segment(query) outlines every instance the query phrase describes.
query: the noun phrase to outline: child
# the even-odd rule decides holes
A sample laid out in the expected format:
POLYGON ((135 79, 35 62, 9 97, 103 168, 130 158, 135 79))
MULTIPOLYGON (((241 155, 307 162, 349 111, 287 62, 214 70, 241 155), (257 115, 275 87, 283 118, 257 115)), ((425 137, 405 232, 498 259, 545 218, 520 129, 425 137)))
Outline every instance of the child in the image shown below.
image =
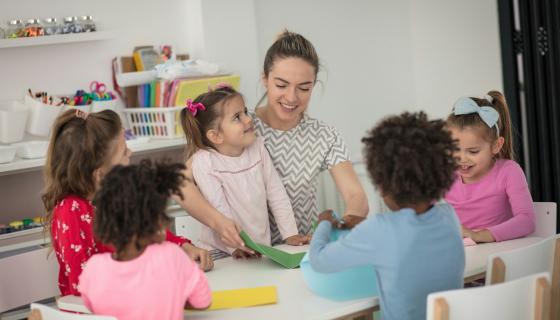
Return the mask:
POLYGON ((535 230, 535 217, 532 199, 525 176, 521 168, 513 159, 511 122, 505 98, 499 91, 490 91, 485 98, 461 98, 454 105, 453 113, 448 117, 447 122, 454 138, 458 141, 459 150, 455 155, 459 162, 459 166, 454 183, 444 199, 454 207, 461 223, 463 236, 478 242, 502 241, 526 236, 535 230))
MULTIPOLYGON (((91 201, 104 174, 117 164, 128 165, 130 152, 126 145, 121 121, 115 112, 108 110, 97 113, 87 114, 81 111, 70 110, 60 115, 54 124, 45 167, 45 191, 42 198, 46 211, 46 225, 59 265, 59 287, 62 295, 80 295, 77 287, 78 279, 84 264, 93 254, 113 251, 112 247, 104 245, 93 237, 92 223, 95 218, 91 201)), ((188 240, 167 232, 167 239, 181 246, 195 259, 200 260, 202 269, 213 267, 207 251, 192 246, 188 240)))
POLYGON ((143 160, 139 165, 117 166, 104 178, 99 191, 93 201, 96 207, 96 219, 94 223, 94 232, 100 241, 114 246, 115 252, 94 255, 88 260, 80 278, 79 286, 85 305, 94 313, 114 316, 121 320, 130 319, 184 319, 183 311, 186 303, 193 308, 207 308, 211 301, 211 295, 205 275, 191 259, 176 245, 165 241, 166 227, 170 219, 165 212, 167 201, 172 194, 183 198, 180 188, 185 178, 180 172, 186 168, 181 164, 153 164, 148 160, 143 160))
MULTIPOLYGON (((194 179, 205 198, 220 212, 237 223, 258 243, 270 245, 271 237, 267 207, 276 220, 283 238, 289 245, 301 245, 309 241, 308 237, 299 235, 291 204, 281 181, 271 161, 262 139, 256 137, 254 128, 241 95, 229 86, 219 86, 197 97, 194 102, 189 100, 186 108, 181 111, 181 119, 187 142, 186 159, 192 158, 192 172, 194 179)), ((213 251, 214 257, 220 257, 222 253, 232 254, 235 258, 247 256, 244 251, 228 248, 222 241, 219 235, 204 225, 200 237, 202 247, 213 251)))
POLYGON ((312 268, 319 272, 334 272, 355 266, 372 265, 376 271, 382 313, 386 320, 426 319, 426 297, 431 292, 462 288, 465 260, 458 219, 449 204, 434 204, 446 192, 453 182, 453 173, 456 167, 452 154, 456 147, 448 131, 444 130, 445 122, 439 120, 429 121, 425 113, 415 113, 405 113, 385 119, 363 138, 367 168, 373 182, 380 191, 386 204, 393 212, 371 215, 355 227, 342 239, 329 243, 332 225, 338 225, 330 212, 322 212, 319 217, 319 224, 311 241, 309 257, 312 268))

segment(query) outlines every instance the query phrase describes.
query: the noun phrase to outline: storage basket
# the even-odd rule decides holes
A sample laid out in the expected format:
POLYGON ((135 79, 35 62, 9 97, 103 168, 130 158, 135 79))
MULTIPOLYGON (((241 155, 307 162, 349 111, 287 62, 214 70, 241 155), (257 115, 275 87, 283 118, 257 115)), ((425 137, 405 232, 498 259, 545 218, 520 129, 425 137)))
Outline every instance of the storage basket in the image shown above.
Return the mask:
POLYGON ((24 133, 29 111, 28 107, 17 101, 7 102, 0 103, 0 143, 10 143, 20 141, 24 138, 24 133))
POLYGON ((182 131, 178 125, 179 121, 179 113, 185 107, 179 106, 175 107, 143 108, 126 108, 121 111, 123 111, 128 122, 129 127, 136 136, 144 137, 163 138, 176 138, 182 136, 182 131))
POLYGON ((25 103, 30 109, 27 125, 26 131, 34 135, 41 136, 45 136, 49 135, 52 126, 54 122, 62 110, 62 106, 56 106, 43 103, 37 99, 32 98, 27 94, 24 99, 25 103))

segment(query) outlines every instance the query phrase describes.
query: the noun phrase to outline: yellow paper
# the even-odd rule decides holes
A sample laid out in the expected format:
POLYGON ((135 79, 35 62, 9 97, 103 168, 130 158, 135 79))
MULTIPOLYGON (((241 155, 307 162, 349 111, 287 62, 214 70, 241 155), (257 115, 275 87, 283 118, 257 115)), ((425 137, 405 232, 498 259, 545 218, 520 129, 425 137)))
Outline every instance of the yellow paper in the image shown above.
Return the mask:
POLYGON ((222 76, 205 78, 197 79, 186 79, 180 82, 177 90, 174 105, 179 106, 185 105, 186 99, 189 98, 194 100, 197 96, 203 93, 208 92, 209 86, 212 87, 216 86, 217 84, 226 83, 232 86, 236 90, 239 88, 240 78, 238 75, 230 75, 226 76, 222 76))
POLYGON ((207 310, 229 309, 232 308, 248 307, 261 305, 274 304, 277 302, 276 286, 265 286, 261 287, 240 289, 217 291, 212 293, 212 304, 207 310))

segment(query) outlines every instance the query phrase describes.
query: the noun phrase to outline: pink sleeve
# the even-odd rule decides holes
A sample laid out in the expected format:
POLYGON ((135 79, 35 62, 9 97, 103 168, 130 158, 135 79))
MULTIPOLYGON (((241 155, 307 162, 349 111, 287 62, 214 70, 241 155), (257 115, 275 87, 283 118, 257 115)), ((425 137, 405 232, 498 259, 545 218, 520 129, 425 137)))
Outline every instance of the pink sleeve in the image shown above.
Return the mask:
POLYGON ((203 271, 199 268, 197 264, 190 259, 187 255, 182 252, 177 254, 178 267, 179 271, 184 277, 183 283, 185 291, 186 300, 193 308, 202 309, 209 307, 212 299, 211 292, 207 279, 203 271))
POLYGON ((268 206, 274 217, 283 239, 299 234, 292 206, 284 186, 273 164, 269 154, 264 145, 264 140, 259 140, 256 142, 261 143, 260 150, 263 166, 264 181, 266 189, 268 206))
MULTIPOLYGON (((206 157, 204 153, 196 153, 193 158, 192 167, 193 177, 201 193, 211 205, 223 215, 231 219, 232 217, 231 210, 225 196, 222 184, 217 177, 212 174, 212 170, 211 163, 208 157, 206 157)), ((234 250, 233 248, 227 247, 228 252, 231 254, 234 250)))
POLYGON ((498 225, 493 226, 488 229, 491 233, 496 241, 503 241, 523 237, 533 232, 535 228, 535 216, 532 198, 528 186, 524 173, 520 166, 516 163, 506 168, 504 183, 506 191, 512 211, 513 217, 510 219, 498 225))
POLYGON ((197 278, 196 283, 192 291, 187 300, 188 302, 193 308, 202 309, 209 307, 212 301, 211 291, 206 277, 197 265, 193 270, 199 274, 197 278))

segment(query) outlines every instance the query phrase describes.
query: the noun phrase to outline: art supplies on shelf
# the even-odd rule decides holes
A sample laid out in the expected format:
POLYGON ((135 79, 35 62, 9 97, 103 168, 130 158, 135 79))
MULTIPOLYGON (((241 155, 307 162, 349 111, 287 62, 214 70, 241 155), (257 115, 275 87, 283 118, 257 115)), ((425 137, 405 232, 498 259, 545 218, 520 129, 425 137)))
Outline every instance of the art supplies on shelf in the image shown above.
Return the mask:
POLYGON ((261 287, 227 290, 217 291, 212 292, 212 305, 206 310, 215 310, 257 306, 277 303, 277 291, 275 286, 265 286, 261 287))
POLYGON ((255 251, 269 258, 275 262, 286 268, 290 269, 299 267, 301 261, 306 253, 305 252, 295 253, 289 253, 266 245, 255 243, 245 231, 241 231, 240 236, 243 240, 246 246, 255 251))
POLYGON ((146 71, 153 70, 157 64, 161 63, 161 59, 160 55, 157 50, 155 50, 153 46, 147 46, 141 47, 135 49, 133 53, 133 57, 135 65, 136 71, 146 71))

